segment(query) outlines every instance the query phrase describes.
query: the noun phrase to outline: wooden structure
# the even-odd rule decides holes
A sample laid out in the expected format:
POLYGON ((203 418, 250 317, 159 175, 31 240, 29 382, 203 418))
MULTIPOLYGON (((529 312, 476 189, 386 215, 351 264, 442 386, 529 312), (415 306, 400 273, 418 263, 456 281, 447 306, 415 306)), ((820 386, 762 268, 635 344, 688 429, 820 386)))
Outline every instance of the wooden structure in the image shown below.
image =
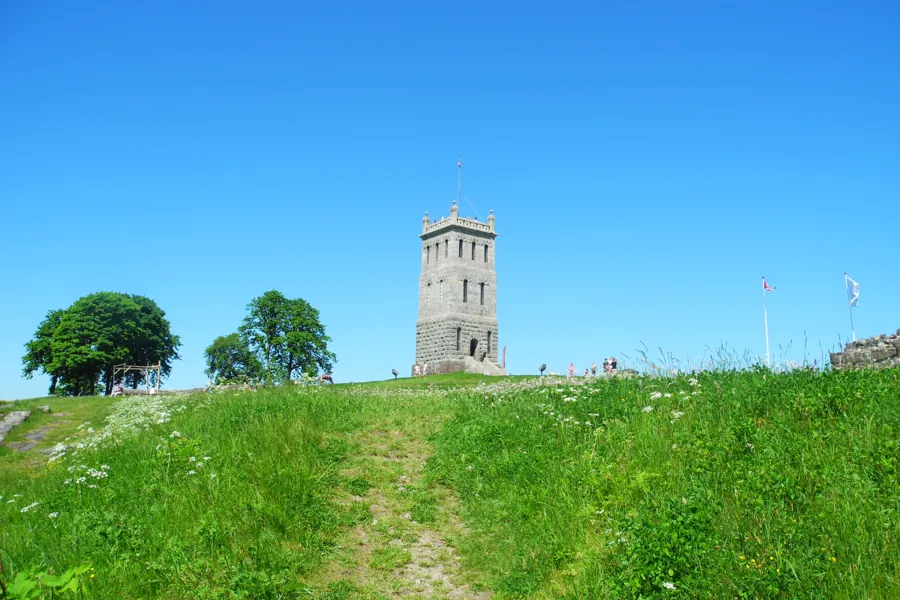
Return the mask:
POLYGON ((157 365, 132 365, 126 364, 114 365, 113 378, 114 384, 119 376, 123 377, 130 372, 139 372, 144 374, 146 385, 146 394, 156 394, 159 390, 161 379, 161 362, 158 362, 157 365), (155 371, 157 379, 154 386, 151 389, 150 376, 155 371))

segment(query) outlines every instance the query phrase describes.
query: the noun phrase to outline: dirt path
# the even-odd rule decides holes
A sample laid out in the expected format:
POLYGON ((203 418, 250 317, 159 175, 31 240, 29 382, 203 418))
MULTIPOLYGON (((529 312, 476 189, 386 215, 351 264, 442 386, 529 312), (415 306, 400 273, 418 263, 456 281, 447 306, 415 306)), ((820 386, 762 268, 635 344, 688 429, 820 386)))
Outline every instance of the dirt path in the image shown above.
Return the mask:
POLYGON ((492 594, 473 581, 472 574, 465 572, 453 544, 465 530, 457 515, 455 499, 448 490, 424 482, 424 467, 430 452, 426 439, 434 424, 425 417, 407 414, 380 419, 364 432, 355 434, 353 441, 358 444, 359 452, 350 460, 341 474, 347 478, 346 494, 336 500, 347 509, 360 513, 359 523, 343 543, 337 556, 323 573, 321 584, 322 598, 359 598, 488 599, 492 594))

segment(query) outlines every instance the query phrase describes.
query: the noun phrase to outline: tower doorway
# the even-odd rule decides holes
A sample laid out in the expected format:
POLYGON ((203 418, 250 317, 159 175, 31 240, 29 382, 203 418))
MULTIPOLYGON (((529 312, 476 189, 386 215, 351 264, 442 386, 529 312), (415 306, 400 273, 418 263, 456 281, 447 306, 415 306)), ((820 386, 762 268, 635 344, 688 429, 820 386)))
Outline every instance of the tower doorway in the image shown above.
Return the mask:
POLYGON ((472 338, 470 344, 470 356, 475 357, 478 344, 478 340, 474 338, 472 338))

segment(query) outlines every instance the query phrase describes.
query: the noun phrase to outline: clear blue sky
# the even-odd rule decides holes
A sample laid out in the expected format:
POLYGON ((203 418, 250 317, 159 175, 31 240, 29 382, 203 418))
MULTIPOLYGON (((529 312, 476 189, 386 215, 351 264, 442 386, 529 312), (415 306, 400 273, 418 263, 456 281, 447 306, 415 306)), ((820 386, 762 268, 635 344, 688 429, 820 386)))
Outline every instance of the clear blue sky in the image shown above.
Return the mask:
POLYGON ((47 378, 21 378, 22 348, 46 313, 100 289, 142 294, 157 300, 184 342, 169 387, 203 386, 203 349, 217 336, 235 331, 251 298, 273 288, 318 307, 338 357, 336 381, 381 379, 413 364, 422 213, 445 216, 456 193, 456 157, 463 155, 463 215, 496 213, 500 346, 507 346, 510 372, 533 372, 542 361, 558 371, 640 347, 663 348, 683 360, 724 343, 742 353, 765 354, 760 276, 779 288, 768 300, 773 353, 792 343, 787 359, 817 358, 850 334, 842 272, 847 271, 863 286, 855 319, 859 337, 895 331, 900 321, 900 3, 854 2, 405 3, 191 2, 3 2, 0 17, 0 398, 31 397, 46 392, 47 378))

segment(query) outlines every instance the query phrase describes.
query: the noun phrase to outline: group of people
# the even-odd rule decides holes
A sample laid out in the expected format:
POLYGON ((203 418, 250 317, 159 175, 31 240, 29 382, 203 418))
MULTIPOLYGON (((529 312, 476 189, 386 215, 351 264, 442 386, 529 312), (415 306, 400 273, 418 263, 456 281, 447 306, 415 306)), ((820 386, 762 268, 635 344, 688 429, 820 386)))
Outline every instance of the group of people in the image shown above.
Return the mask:
POLYGON ((428 376, 428 363, 426 362, 421 367, 418 363, 414 365, 413 371, 413 375, 417 377, 420 376, 428 376))
MULTIPOLYGON (((602 364, 603 371, 608 374, 613 374, 617 369, 617 360, 615 357, 611 357, 604 360, 602 364)), ((589 369, 585 369, 584 375, 585 377, 592 376, 597 376, 597 366, 596 362, 592 362, 589 369)), ((575 368, 574 363, 570 363, 568 370, 568 375, 573 378, 575 374, 575 368)))

